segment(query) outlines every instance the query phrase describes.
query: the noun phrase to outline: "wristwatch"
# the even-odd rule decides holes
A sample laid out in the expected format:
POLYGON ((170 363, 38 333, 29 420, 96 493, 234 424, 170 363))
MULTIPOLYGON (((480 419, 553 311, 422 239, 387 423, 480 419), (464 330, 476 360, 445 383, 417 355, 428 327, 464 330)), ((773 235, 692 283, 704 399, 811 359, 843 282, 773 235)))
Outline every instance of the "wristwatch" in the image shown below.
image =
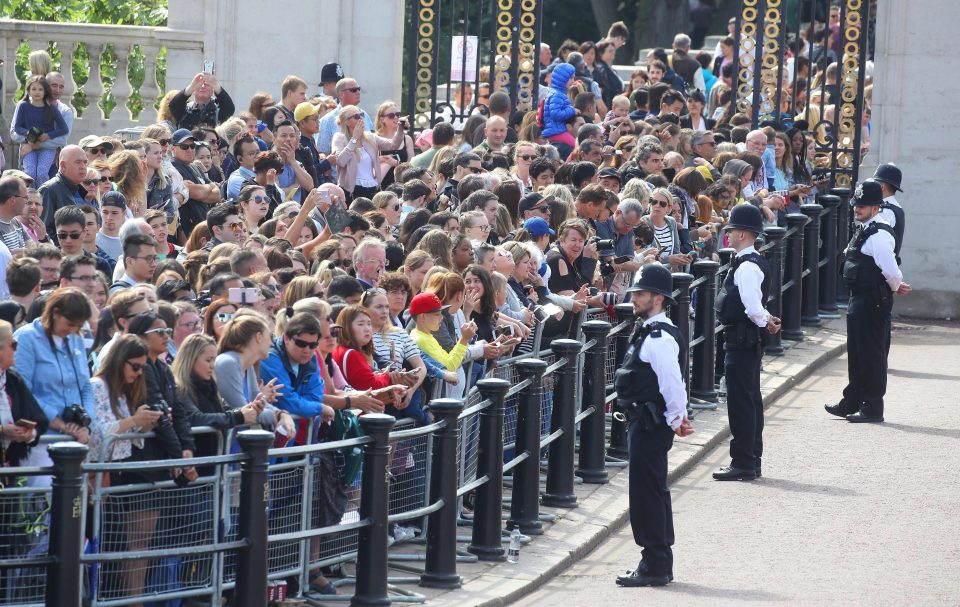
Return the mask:
POLYGON ((350 409, 351 407, 351 400, 350 396, 345 396, 345 409, 350 409))
POLYGON ((349 143, 354 144, 356 144, 358 140, 355 138, 351 138, 349 141, 349 143))

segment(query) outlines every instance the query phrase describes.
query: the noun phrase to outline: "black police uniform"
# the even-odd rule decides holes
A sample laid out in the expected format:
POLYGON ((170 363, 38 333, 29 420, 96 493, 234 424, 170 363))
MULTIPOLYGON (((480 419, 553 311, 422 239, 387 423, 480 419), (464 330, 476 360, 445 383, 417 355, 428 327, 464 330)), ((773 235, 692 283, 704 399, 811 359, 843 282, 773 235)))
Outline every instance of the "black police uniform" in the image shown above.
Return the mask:
POLYGON ((731 466, 747 470, 760 470, 762 454, 763 408, 760 386, 761 359, 763 351, 762 328, 758 326, 748 317, 738 288, 734 283, 734 276, 738 267, 746 262, 756 264, 764 274, 761 285, 762 303, 769 297, 770 269, 765 259, 755 251, 735 258, 723 283, 716 304, 718 317, 724 326, 725 368, 728 413, 732 437, 730 446, 731 466))
POLYGON ((615 383, 620 409, 630 412, 629 433, 629 481, 630 519, 635 541, 642 549, 642 559, 649 575, 672 577, 673 556, 671 547, 675 542, 671 498, 667 481, 667 455, 673 444, 674 431, 665 421, 666 402, 660 390, 658 378, 650 363, 641 361, 638 355, 645 339, 674 339, 680 348, 679 360, 681 364, 687 354, 687 348, 678 328, 666 322, 655 322, 648 325, 638 326, 632 335, 623 365, 616 373, 615 383))
POLYGON ((848 383, 843 392, 843 403, 848 414, 855 414, 858 410, 869 416, 882 419, 887 379, 887 359, 890 342, 893 294, 873 256, 863 254, 862 249, 870 237, 882 231, 894 235, 894 230, 888 225, 875 220, 857 230, 846 251, 843 269, 843 281, 851 293, 846 317, 848 350, 848 383))

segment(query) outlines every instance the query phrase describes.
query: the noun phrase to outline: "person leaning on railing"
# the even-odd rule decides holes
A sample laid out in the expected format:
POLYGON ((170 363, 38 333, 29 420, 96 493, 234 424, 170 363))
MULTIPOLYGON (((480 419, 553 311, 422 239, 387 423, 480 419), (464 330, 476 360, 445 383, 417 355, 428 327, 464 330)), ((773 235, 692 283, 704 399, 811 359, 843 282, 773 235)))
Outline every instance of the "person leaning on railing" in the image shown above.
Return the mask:
POLYGON ((0 320, 0 466, 18 466, 27 456, 31 448, 36 445, 39 438, 47 430, 48 420, 42 409, 18 372, 13 369, 17 344, 11 324, 4 320, 0 320))

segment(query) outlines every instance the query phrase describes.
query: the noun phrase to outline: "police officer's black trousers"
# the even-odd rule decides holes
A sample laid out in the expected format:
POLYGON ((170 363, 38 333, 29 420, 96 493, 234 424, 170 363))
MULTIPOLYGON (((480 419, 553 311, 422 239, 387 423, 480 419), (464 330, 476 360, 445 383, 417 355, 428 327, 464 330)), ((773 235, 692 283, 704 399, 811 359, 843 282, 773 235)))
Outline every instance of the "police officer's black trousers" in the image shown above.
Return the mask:
POLYGON ((873 416, 882 416, 887 382, 887 368, 891 329, 892 294, 884 283, 875 291, 851 295, 846 316, 848 356, 848 384, 843 392, 844 401, 850 404, 850 409, 856 409, 858 404, 865 414, 873 416))
POLYGON ((672 573, 674 533, 671 498, 667 482, 667 455, 672 446, 674 433, 665 423, 660 423, 653 431, 643 431, 638 420, 634 419, 629 424, 629 481, 630 519, 635 542, 642 547, 642 559, 651 575, 667 575, 672 573))
POLYGON ((750 470, 760 466, 763 448, 762 433, 764 424, 762 396, 760 390, 761 350, 758 346, 747 349, 727 349, 725 356, 725 371, 728 415, 732 437, 730 445, 731 466, 750 470))

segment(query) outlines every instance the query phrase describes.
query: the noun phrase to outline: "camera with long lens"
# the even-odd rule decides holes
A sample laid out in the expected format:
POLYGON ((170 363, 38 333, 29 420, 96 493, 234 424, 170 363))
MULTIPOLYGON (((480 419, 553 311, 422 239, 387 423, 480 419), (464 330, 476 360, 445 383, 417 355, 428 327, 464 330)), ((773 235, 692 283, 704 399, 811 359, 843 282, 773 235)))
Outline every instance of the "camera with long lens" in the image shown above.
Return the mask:
POLYGON ((148 408, 152 411, 158 412, 162 414, 160 418, 157 422, 157 427, 164 427, 170 425, 171 411, 169 405, 162 399, 154 403, 148 404, 148 408))
POLYGON ((87 428, 90 426, 92 419, 82 405, 76 404, 71 404, 63 410, 63 411, 60 415, 61 420, 66 424, 73 424, 80 427, 87 428))

